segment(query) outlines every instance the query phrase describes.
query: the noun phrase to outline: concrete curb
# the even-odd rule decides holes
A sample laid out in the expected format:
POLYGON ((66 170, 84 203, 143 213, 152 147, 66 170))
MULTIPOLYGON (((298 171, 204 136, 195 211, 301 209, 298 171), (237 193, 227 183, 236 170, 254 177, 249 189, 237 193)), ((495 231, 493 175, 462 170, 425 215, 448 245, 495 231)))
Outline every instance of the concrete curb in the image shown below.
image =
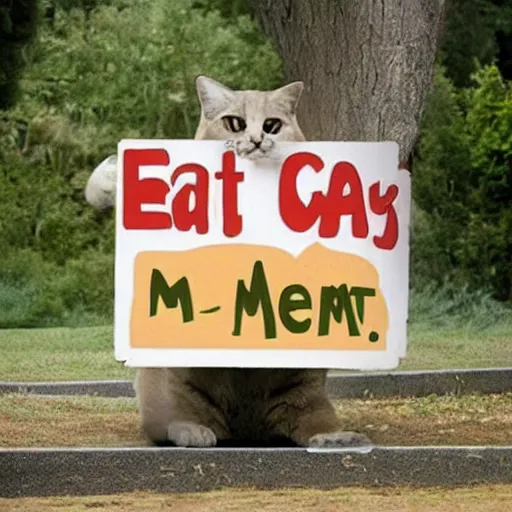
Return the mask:
POLYGON ((15 393, 49 395, 93 395, 107 397, 133 397, 134 393, 132 381, 124 380, 106 380, 104 381, 76 381, 54 382, 0 382, 0 394, 15 393))
POLYGON ((168 493, 201 492, 230 487, 251 487, 266 489, 293 487, 325 489, 351 485, 390 486, 406 485, 429 486, 454 486, 459 485, 512 483, 512 446, 502 447, 377 447, 366 453, 355 450, 259 449, 124 448, 114 449, 29 449, 0 450, 0 497, 81 495, 101 495, 142 490, 168 493))
MULTIPOLYGON (((512 392, 512 368, 493 368, 491 369, 457 369, 453 370, 376 373, 340 374, 330 375, 327 380, 327 392, 334 398, 362 398, 371 396, 376 398, 398 396, 426 396, 432 394, 459 394, 481 393, 483 394, 512 392)), ((0 394, 11 393, 24 393, 54 395, 94 395, 108 397, 132 397, 134 394, 131 381, 117 380, 107 381, 47 382, 34 383, 14 382, 0 382, 0 394)))
POLYGON ((512 368, 493 368, 491 369, 457 369, 429 371, 420 371, 356 374, 340 376, 329 376, 327 384, 327 390, 331 396, 342 398, 360 398, 370 396, 377 398, 394 397, 419 397, 434 394, 440 395, 453 394, 459 395, 477 393, 485 394, 500 393, 512 391, 512 368))

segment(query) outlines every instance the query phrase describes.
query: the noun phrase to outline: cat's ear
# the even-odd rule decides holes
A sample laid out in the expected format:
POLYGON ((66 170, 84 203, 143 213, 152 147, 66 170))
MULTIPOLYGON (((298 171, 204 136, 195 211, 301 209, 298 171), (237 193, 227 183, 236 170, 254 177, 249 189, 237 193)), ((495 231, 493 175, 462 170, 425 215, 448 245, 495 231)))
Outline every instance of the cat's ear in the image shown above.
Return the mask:
POLYGON ((291 115, 295 114, 298 103, 304 88, 304 85, 302 81, 297 81, 286 85, 280 88, 273 91, 272 96, 284 106, 288 110, 291 115))
POLYGON ((222 111, 226 109, 234 99, 234 91, 214 80, 205 76, 198 76, 196 80, 196 88, 200 103, 204 114, 207 119, 212 119, 222 111))

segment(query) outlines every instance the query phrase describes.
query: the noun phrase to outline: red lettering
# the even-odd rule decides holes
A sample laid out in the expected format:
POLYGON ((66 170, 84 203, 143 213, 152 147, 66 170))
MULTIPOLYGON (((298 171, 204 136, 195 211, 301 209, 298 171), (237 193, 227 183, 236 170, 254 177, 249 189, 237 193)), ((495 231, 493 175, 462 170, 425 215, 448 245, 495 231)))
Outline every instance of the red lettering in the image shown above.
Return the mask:
POLYGON ((324 238, 334 237, 338 234, 341 215, 352 215, 352 232, 355 237, 363 238, 368 235, 368 223, 366 214, 361 180, 354 166, 346 162, 339 163, 335 166, 331 175, 328 192, 325 196, 320 192, 314 192, 308 206, 304 205, 297 193, 297 177, 300 171, 306 166, 312 167, 317 173, 323 169, 324 164, 320 157, 311 153, 304 152, 294 154, 287 158, 282 167, 279 190, 279 207, 282 220, 289 228, 297 232, 304 232, 311 228, 316 221, 320 217, 319 235, 324 238), (350 188, 349 194, 343 195, 344 188, 347 184, 350 188))
POLYGON ((380 194, 380 181, 372 184, 369 191, 370 203, 370 207, 373 212, 378 215, 386 214, 386 225, 382 236, 374 236, 373 239, 375 246, 381 249, 390 250, 394 248, 398 239, 398 221, 396 212, 393 203, 398 194, 398 187, 395 185, 390 185, 382 197, 380 194))
POLYGON ((279 204, 280 214, 283 221, 289 228, 296 232, 304 232, 311 228, 321 214, 322 210, 324 197, 321 192, 314 192, 308 206, 304 205, 297 192, 297 177, 299 173, 305 166, 309 166, 313 168, 315 172, 320 172, 323 168, 324 164, 320 157, 312 153, 304 152, 300 152, 292 155, 287 158, 283 164, 281 172, 279 187, 279 204))
POLYGON ((238 211, 238 184, 244 180, 244 176, 243 172, 237 172, 235 168, 235 157, 233 151, 223 153, 222 170, 214 174, 216 179, 222 180, 223 208, 223 231, 226 236, 230 237, 234 237, 241 233, 242 229, 242 218, 238 211))
POLYGON ((167 229, 172 227, 171 215, 164 212, 142 212, 141 205, 145 203, 160 204, 165 204, 166 197, 170 189, 164 181, 154 178, 139 179, 139 167, 145 165, 169 165, 170 161, 167 151, 163 149, 128 149, 124 151, 123 166, 123 222, 125 229, 167 229))
POLYGON ((189 231, 194 224, 198 234, 204 234, 208 232, 208 210, 209 188, 209 179, 208 172, 203 166, 191 163, 187 163, 180 166, 174 171, 171 177, 171 185, 174 186, 178 178, 185 173, 195 173, 196 177, 196 184, 187 184, 180 188, 173 200, 172 205, 172 214, 176 228, 182 231, 189 231), (190 200, 192 192, 195 197, 195 202, 193 210, 190 210, 190 200))
POLYGON ((329 188, 322 207, 322 217, 319 228, 319 236, 326 238, 335 237, 339 232, 340 218, 343 215, 352 215, 352 233, 354 237, 360 238, 364 238, 368 236, 368 224, 365 207, 362 185, 360 178, 355 167, 351 164, 347 162, 342 162, 335 165, 330 178, 329 188), (343 192, 347 183, 351 191, 344 196, 343 192))

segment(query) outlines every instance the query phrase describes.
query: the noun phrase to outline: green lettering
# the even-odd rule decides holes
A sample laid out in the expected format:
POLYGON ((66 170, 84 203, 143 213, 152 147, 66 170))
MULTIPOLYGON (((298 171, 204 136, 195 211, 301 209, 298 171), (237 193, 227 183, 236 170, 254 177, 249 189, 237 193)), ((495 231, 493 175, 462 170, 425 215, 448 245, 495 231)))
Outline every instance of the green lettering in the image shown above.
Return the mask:
POLYGON ((365 297, 374 297, 376 293, 375 288, 356 287, 352 287, 350 291, 350 295, 355 297, 356 301, 356 309, 360 323, 364 323, 365 299, 365 297))
POLYGON ((347 285, 343 284, 337 288, 334 286, 323 286, 321 291, 318 336, 329 335, 330 321, 331 314, 336 322, 341 323, 344 311, 350 336, 359 336, 360 332, 357 325, 352 305, 351 298, 348 291, 347 285))
POLYGON ((302 321, 299 321, 292 317, 291 312, 296 310, 311 309, 311 297, 307 289, 303 286, 299 284, 294 284, 286 287, 281 293, 279 301, 279 313, 281 321, 287 330, 295 334, 307 332, 311 325, 311 319, 309 318, 302 321), (292 299, 292 295, 299 294, 303 297, 299 299, 292 299))
POLYGON ((261 303, 264 324, 265 338, 267 339, 276 337, 276 329, 274 313, 272 307, 268 286, 262 262, 258 260, 254 263, 250 290, 247 289, 242 279, 238 280, 235 302, 235 323, 233 333, 234 336, 240 336, 241 332, 242 317, 244 310, 248 316, 254 316, 257 312, 261 303))
POLYGON ((178 302, 181 306, 183 322, 188 322, 193 320, 193 307, 188 280, 184 277, 177 281, 173 286, 169 287, 161 272, 157 269, 153 269, 151 277, 150 292, 150 317, 155 316, 157 312, 159 298, 161 297, 164 303, 167 308, 174 308, 178 306, 178 302))

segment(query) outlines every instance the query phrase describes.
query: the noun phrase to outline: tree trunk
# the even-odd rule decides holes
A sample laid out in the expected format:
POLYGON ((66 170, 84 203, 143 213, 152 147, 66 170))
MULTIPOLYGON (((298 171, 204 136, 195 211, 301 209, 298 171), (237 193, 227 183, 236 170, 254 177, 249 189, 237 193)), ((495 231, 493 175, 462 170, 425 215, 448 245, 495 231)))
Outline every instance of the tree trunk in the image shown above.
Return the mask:
POLYGON ((406 162, 410 157, 418 131, 418 126, 432 79, 433 66, 444 13, 445 0, 251 0, 266 32, 274 38, 283 60, 286 74, 290 80, 304 80, 306 90, 297 115, 308 140, 393 140, 399 142, 401 162, 406 162))

